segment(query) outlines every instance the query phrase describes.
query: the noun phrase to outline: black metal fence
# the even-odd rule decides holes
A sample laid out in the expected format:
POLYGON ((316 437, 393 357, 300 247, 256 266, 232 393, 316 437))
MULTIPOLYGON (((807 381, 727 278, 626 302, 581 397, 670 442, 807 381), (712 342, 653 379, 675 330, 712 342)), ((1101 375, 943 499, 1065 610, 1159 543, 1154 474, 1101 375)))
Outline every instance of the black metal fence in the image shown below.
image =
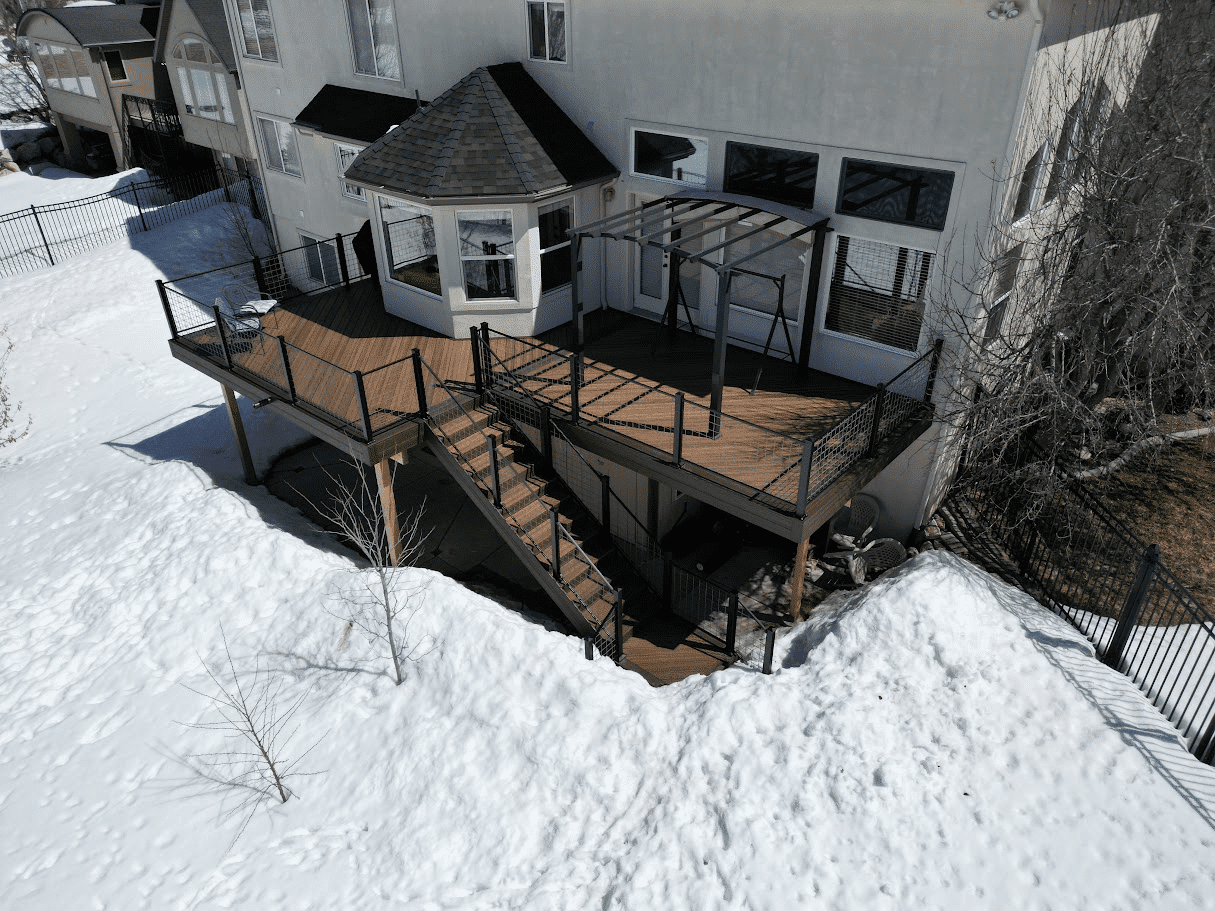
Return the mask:
POLYGON ((39 206, 0 215, 0 276, 8 276, 54 265, 98 247, 159 227, 222 202, 235 202, 245 206, 260 220, 267 209, 259 179, 214 168, 188 174, 120 184, 107 193, 72 201, 39 206))
POLYGON ((1215 618, 1161 562, 1158 545, 1147 545, 1094 495, 1077 484, 1062 490, 1036 517, 1026 518, 1013 499, 961 490, 951 495, 954 503, 971 512, 1016 562, 1021 573, 1039 587, 1041 600, 1090 638, 1103 662, 1130 677, 1178 730, 1191 753, 1205 763, 1215 764, 1215 618))

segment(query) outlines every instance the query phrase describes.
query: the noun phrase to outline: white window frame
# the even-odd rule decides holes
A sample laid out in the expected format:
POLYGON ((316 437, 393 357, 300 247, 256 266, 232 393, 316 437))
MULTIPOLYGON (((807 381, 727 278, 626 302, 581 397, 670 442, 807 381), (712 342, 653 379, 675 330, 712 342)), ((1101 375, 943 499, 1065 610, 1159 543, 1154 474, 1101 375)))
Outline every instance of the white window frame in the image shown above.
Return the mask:
POLYGON ((298 135, 294 133, 295 128, 289 123, 259 114, 254 117, 258 123, 257 130, 263 152, 265 165, 271 170, 297 178, 303 179, 302 163, 300 160, 298 135), (295 138, 294 144, 296 171, 288 169, 286 160, 282 153, 283 147, 283 129, 290 130, 295 138), (273 149, 269 148, 266 139, 265 130, 262 124, 269 124, 273 126, 276 136, 276 144, 273 149), (276 156, 279 162, 278 167, 273 163, 276 156))
POLYGON ((198 37, 182 37, 172 55, 173 65, 177 71, 177 87, 182 96, 184 111, 187 115, 217 122, 235 124, 235 112, 228 89, 227 74, 214 50, 198 37), (216 103, 214 111, 207 111, 197 101, 198 80, 205 81, 216 103), (205 61, 190 60, 186 44, 196 44, 201 47, 205 61))
MULTIPOLYGON (((442 292, 443 284, 442 272, 439 263, 438 227, 435 222, 434 210, 429 208, 395 198, 382 196, 377 198, 376 213, 381 240, 383 243, 387 269, 385 278, 396 285, 437 300, 442 300, 444 296, 442 292), (393 274, 396 264, 396 259, 384 214, 386 209, 416 213, 415 218, 424 217, 430 219, 430 228, 434 241, 435 250, 434 254, 437 280, 440 288, 440 292, 435 292, 416 284, 401 280, 393 274)), ((429 257, 412 260, 411 265, 422 261, 429 257)))
POLYGON ((339 256, 334 239, 317 238, 301 230, 297 232, 301 242, 301 246, 305 248, 305 262, 308 269, 308 278, 319 287, 329 287, 341 284, 342 280, 339 256), (321 275, 319 280, 312 272, 313 263, 309 257, 309 248, 315 248, 316 262, 320 269, 321 275), (330 251, 333 257, 331 267, 334 271, 334 275, 329 275, 326 269, 325 258, 321 251, 322 248, 330 251))
POLYGON ((482 218, 504 214, 510 222, 511 249, 516 249, 517 245, 514 223, 514 213, 511 208, 495 209, 464 210, 456 212, 457 250, 460 259, 461 279, 465 294, 467 300, 476 302, 515 300, 519 300, 519 273, 516 253, 502 254, 465 254, 461 247, 460 232, 462 219, 467 217, 471 219, 482 218), (514 294, 485 297, 474 297, 468 293, 468 280, 464 264, 469 262, 508 262, 513 273, 512 286, 514 294))
POLYGON ((334 142, 334 148, 338 174, 343 196, 361 201, 365 199, 365 189, 343 180, 345 171, 349 166, 348 162, 344 161, 344 153, 351 154, 351 161, 364 150, 360 147, 334 142))
POLYGON ((366 28, 371 41, 371 57, 377 72, 369 73, 359 69, 359 58, 355 28, 351 16, 350 0, 345 0, 346 18, 350 36, 353 72, 358 76, 400 82, 402 69, 398 32, 397 28, 395 4, 390 2, 386 7, 392 11, 392 46, 396 60, 396 74, 386 74, 379 72, 379 62, 375 46, 375 35, 370 7, 371 0, 352 0, 362 5, 361 9, 366 11, 366 28))
POLYGON ((1039 146, 1027 160, 1013 189, 1011 220, 1015 223, 1032 214, 1042 205, 1046 186, 1046 179, 1052 141, 1048 139, 1039 146), (1025 193, 1026 208, 1021 210, 1022 193, 1025 193))
MULTIPOLYGON (((568 206, 570 212, 570 227, 576 225, 575 198, 571 196, 547 201, 537 206, 537 227, 538 241, 542 241, 539 231, 539 218, 548 211, 554 211, 568 206)), ((539 255, 541 286, 541 295, 558 292, 571 286, 572 281, 543 290, 543 261, 546 254, 553 253, 560 250, 569 250, 572 242, 568 236, 565 240, 552 246, 539 248, 539 255)))
POLYGON ((643 126, 630 127, 629 158, 630 174, 637 177, 660 182, 699 189, 707 188, 708 167, 710 152, 708 138, 664 129, 659 129, 643 126), (705 148, 705 174, 700 182, 691 181, 675 177, 669 178, 638 171, 636 167, 636 145, 638 132, 669 136, 696 142, 703 143, 705 148))
POLYGON ((569 3, 565 0, 526 0, 528 60, 562 64, 567 64, 570 58, 569 45, 570 32, 569 21, 569 3), (550 32, 551 19, 550 14, 550 7, 561 7, 562 21, 562 44, 564 57, 553 57, 553 43, 550 32), (532 13, 534 7, 541 7, 543 12, 544 32, 544 56, 537 56, 532 52, 536 37, 533 32, 532 13))
POLYGON ((276 29, 268 0, 235 0, 237 14, 235 22, 238 41, 243 55, 247 58, 276 63, 280 62, 276 29), (268 30, 273 47, 268 54, 262 43, 262 35, 258 32, 255 5, 260 5, 263 9, 269 25, 268 30), (257 47, 257 53, 252 53, 249 49, 250 36, 257 47), (252 26, 252 36, 246 30, 246 14, 248 18, 248 24, 252 26))
POLYGON ((34 56, 39 62, 45 86, 84 97, 98 98, 96 81, 92 73, 88 51, 78 48, 72 48, 57 44, 34 42, 34 56), (47 72, 48 61, 52 72, 47 72))

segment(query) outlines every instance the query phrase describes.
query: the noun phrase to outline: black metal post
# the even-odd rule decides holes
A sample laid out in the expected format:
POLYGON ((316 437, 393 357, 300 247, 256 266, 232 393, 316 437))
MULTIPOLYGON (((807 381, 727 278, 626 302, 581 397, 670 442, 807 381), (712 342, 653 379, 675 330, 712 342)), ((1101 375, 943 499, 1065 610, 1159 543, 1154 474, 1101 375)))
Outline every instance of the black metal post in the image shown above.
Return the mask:
POLYGON ((289 360, 287 342, 283 336, 278 336, 279 347, 282 366, 284 372, 285 380, 291 403, 295 404, 297 400, 295 386, 289 360))
POLYGON ((551 566, 554 579, 560 583, 563 581, 561 569, 560 546, 560 526, 558 514, 555 509, 550 509, 551 554, 551 566))
POLYGON ((797 368, 798 375, 803 377, 808 374, 814 332, 817 320, 818 300, 828 228, 824 225, 816 227, 812 253, 811 266, 806 286, 804 309, 801 322, 800 339, 797 368))
POLYGON ((809 483, 813 462, 815 444, 813 440, 807 439, 803 445, 803 452, 800 467, 796 509, 797 518, 804 518, 808 507, 809 483))
POLYGON ((132 184, 131 187, 133 196, 137 207, 139 211, 142 227, 144 232, 149 230, 143 210, 138 195, 138 188, 137 184, 132 184))
POLYGON ((672 454, 673 464, 677 467, 682 466, 682 439, 684 431, 684 418, 685 394, 681 391, 676 393, 674 404, 673 437, 673 445, 672 454))
POLYGON ((775 627, 767 629, 766 634, 764 654, 762 673, 766 674, 771 674, 772 662, 775 639, 775 627))
POLYGON ((584 639, 584 655, 587 661, 592 661, 594 658, 594 647, 592 638, 589 637, 584 639))
POLYGON ((873 416, 868 445, 866 452, 866 458, 874 457, 880 440, 880 427, 883 415, 885 399, 885 384, 878 384, 873 416))
POLYGON ((212 310, 218 335, 224 362, 228 370, 232 370, 232 360, 231 353, 223 327, 223 320, 218 306, 212 306, 212 310))
POLYGON ((355 389, 364 435, 365 442, 370 443, 373 435, 370 415, 364 386, 363 375, 360 371, 354 371, 352 375, 354 380, 355 389))
POLYGON ((616 655, 618 660, 622 659, 624 655, 623 645, 624 641, 623 634, 623 593, 618 588, 615 592, 614 621, 614 639, 616 655))
POLYGON ((925 387, 924 402, 931 402, 936 379, 939 367, 940 357, 943 345, 943 338, 937 338, 934 343, 932 355, 930 361, 929 372, 925 387))
POLYGON ((252 262, 255 275, 255 279, 259 292, 273 298, 273 295, 269 292, 261 259, 255 256, 252 262))
POLYGON ((481 355, 484 374, 483 378, 485 387, 489 388, 493 386, 493 374, 492 351, 489 338, 489 325, 487 321, 480 324, 482 351, 481 355))
POLYGON ((416 390, 418 400, 419 412, 423 417, 427 417, 428 413, 426 390, 421 355, 418 348, 412 349, 413 367, 416 390))
POLYGON ((49 260, 51 265, 56 264, 44 231, 39 220, 37 212, 37 207, 32 205, 30 209, 37 227, 49 260))
POLYGON ((728 606, 726 640, 726 651, 731 654, 735 653, 739 599, 738 592, 736 591, 731 593, 728 606))
POLYGON ((481 349, 478 330, 477 326, 470 326, 470 336, 474 375, 475 387, 477 394, 480 395, 484 393, 485 386, 482 372, 481 349))
POLYGON ((178 332, 163 280, 156 280, 156 284, 158 292, 171 332, 171 337, 175 339, 178 337, 178 332))
POLYGON ((1201 737, 1195 741, 1194 746, 1191 751, 1196 758, 1207 764, 1215 764, 1215 711, 1213 711, 1208 725, 1201 737))
POLYGON ((343 239, 340 231, 334 239, 338 256, 343 285, 349 286, 350 282, 350 276, 348 262, 346 252, 343 243, 343 239))
POLYGON ((1154 543, 1143 553, 1138 571, 1118 620, 1114 634, 1102 660, 1108 666, 1118 670, 1133 630, 1136 625, 1160 560, 1160 548, 1154 543))
POLYGON ((669 553, 663 552, 662 602, 663 607, 668 610, 672 609, 673 599, 674 575, 674 567, 669 553))
POLYGON ((611 530, 611 498, 610 477, 605 474, 600 477, 601 485, 601 527, 610 534, 611 530))
POLYGON ((576 353, 571 355, 569 359, 570 371, 571 399, 571 419, 576 425, 579 420, 580 411, 579 402, 579 394, 581 378, 581 353, 576 353))
POLYGON ((549 469, 553 468, 552 414, 550 407, 546 405, 541 408, 540 413, 541 450, 544 463, 549 469))
POLYGON ((502 505, 501 487, 496 438, 489 434, 488 439, 488 449, 490 465, 490 476, 492 497, 495 507, 500 509, 502 505))

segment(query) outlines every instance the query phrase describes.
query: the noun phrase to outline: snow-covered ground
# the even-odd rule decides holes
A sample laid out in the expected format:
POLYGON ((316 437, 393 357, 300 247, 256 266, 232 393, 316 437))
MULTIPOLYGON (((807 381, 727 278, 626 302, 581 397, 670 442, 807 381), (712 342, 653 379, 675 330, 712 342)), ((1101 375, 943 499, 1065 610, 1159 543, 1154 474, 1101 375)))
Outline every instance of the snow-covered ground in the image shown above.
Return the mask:
MULTIPOLYGON (((409 571, 420 591, 409 635, 429 648, 399 688, 385 676, 385 664, 332 613, 357 581, 349 555, 262 488, 246 488, 215 384, 170 358, 152 280, 216 266, 233 255, 223 211, 216 208, 48 269, 0 282, 0 321, 14 342, 7 385, 32 422, 28 437, 0 452, 0 593, 0 906, 16 909, 247 909, 916 908, 1215 908, 1215 772, 1184 753, 1173 730, 1125 679, 1096 662, 1085 639, 1032 600, 951 556, 927 553, 866 590, 827 606, 779 640, 773 676, 739 668, 658 690, 605 661, 585 662, 580 643, 429 572, 409 571), (223 750, 223 736, 185 726, 210 719, 203 664, 222 674, 225 635, 240 669, 260 661, 281 670, 284 700, 304 699, 287 756, 304 755, 290 802, 257 811, 244 830, 219 795, 196 789, 172 755, 223 750)), ((246 414, 260 464, 300 436, 265 412, 246 414)))

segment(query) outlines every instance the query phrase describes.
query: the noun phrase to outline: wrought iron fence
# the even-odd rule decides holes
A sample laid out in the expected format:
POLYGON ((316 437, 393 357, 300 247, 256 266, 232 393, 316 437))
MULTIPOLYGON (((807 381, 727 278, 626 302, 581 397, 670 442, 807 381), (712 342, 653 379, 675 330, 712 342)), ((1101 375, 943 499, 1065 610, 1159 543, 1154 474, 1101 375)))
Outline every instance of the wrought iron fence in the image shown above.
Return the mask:
POLYGON ((259 219, 266 210, 260 182, 253 176, 239 176, 221 169, 209 169, 191 174, 122 183, 107 193, 78 200, 28 208, 0 216, 0 276, 8 276, 54 265, 103 245, 159 227, 222 202, 235 202, 244 205, 259 219))
POLYGON ((1189 751, 1206 764, 1215 764, 1215 618, 1160 561, 1159 547, 1149 546, 1089 491, 1077 484, 1064 489, 1033 518, 1025 517, 1015 498, 967 491, 964 487, 951 495, 952 502, 976 515, 983 527, 1016 562, 1020 571, 1040 589, 1042 602, 1072 623, 1092 642, 1103 662, 1130 677, 1179 732, 1189 751))

